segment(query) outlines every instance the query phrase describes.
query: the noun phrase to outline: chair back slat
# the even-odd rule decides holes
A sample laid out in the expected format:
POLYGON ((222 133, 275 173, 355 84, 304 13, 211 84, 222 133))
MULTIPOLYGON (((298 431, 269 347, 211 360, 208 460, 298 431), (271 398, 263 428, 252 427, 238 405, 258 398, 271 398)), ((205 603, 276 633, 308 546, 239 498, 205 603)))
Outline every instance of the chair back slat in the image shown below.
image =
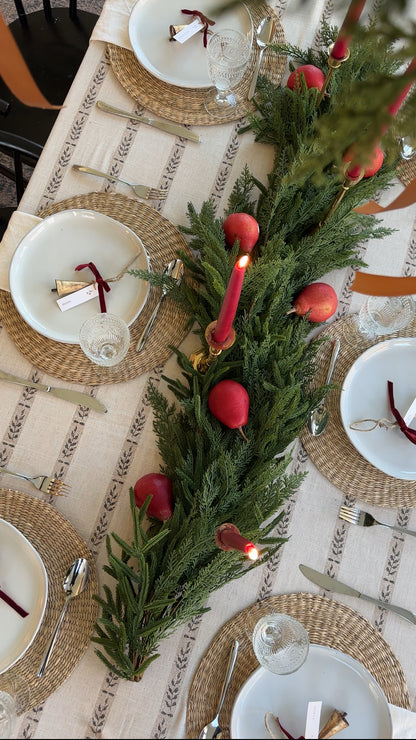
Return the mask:
MULTIPOLYGON (((25 23, 27 16, 22 0, 14 0, 16 11, 20 20, 25 23)), ((53 19, 52 9, 50 0, 43 0, 43 7, 45 15, 48 21, 53 19)), ((77 15, 77 0, 68 0, 69 10, 69 14, 71 19, 75 19, 77 15)))

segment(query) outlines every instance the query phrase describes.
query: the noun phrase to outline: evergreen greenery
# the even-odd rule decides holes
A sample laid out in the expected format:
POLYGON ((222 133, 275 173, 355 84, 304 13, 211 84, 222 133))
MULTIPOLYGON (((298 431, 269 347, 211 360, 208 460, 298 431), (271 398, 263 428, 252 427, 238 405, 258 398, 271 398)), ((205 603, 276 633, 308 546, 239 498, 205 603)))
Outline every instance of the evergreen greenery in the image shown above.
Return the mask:
MULTIPOLYGON (((179 378, 166 378, 170 400, 151 382, 149 388, 158 447, 163 463, 161 471, 172 480, 175 504, 172 518, 163 524, 146 516, 147 503, 139 511, 130 490, 133 536, 131 543, 114 533, 107 538, 108 564, 104 568, 114 589, 105 584, 103 597, 96 597, 102 609, 96 628, 97 653, 112 672, 128 680, 139 680, 150 662, 157 658, 159 642, 196 615, 205 611, 209 594, 266 562, 285 542, 273 534, 286 500, 296 492, 304 476, 288 472, 292 444, 302 429, 311 410, 328 389, 313 387, 314 361, 321 338, 310 340, 310 330, 319 326, 289 311, 299 291, 331 270, 364 265, 358 255, 361 242, 389 234, 374 217, 357 214, 353 209, 393 183, 397 154, 387 157, 380 172, 350 188, 328 221, 324 219, 344 180, 339 166, 341 151, 334 151, 327 133, 330 120, 341 120, 350 133, 343 146, 353 142, 358 129, 344 118, 349 111, 354 84, 365 81, 366 74, 391 73, 398 67, 393 51, 359 44, 351 52, 351 63, 334 78, 330 97, 317 109, 317 90, 292 91, 282 86, 276 88, 262 76, 259 81, 256 112, 248 117, 248 129, 241 134, 274 146, 274 163, 265 188, 245 167, 234 187, 226 212, 241 211, 253 214, 260 224, 260 238, 246 273, 235 323, 236 341, 202 374, 193 368, 189 358, 174 347, 181 373, 179 378), (244 430, 248 440, 215 419, 209 411, 207 399, 212 386, 226 377, 238 381, 247 389, 250 399, 250 416, 244 430), (250 563, 240 552, 219 550, 214 541, 215 529, 224 522, 230 522, 261 549, 260 560, 250 563), (317 178, 316 158, 326 161, 317 178)), ((192 255, 181 254, 189 278, 178 287, 167 281, 170 294, 185 307, 203 345, 205 327, 217 317, 239 247, 226 248, 221 218, 216 217, 213 202, 207 201, 198 214, 192 204, 188 204, 188 225, 180 227, 188 237, 192 255)), ((290 47, 278 50, 299 63, 311 62, 325 69, 325 55, 290 47)), ((134 272, 160 285, 165 278, 134 272)), ((323 26, 323 41, 334 36, 335 30, 323 26)), ((360 131, 372 125, 372 113, 365 126, 360 118, 360 131)))

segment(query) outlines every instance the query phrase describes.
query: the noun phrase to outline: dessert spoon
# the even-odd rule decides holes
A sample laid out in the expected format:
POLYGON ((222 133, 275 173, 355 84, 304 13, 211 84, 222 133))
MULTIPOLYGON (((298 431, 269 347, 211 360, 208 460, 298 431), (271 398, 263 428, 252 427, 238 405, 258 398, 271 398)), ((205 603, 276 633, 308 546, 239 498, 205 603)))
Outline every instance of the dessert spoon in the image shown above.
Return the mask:
POLYGON ((42 661, 37 674, 38 677, 42 677, 47 667, 56 639, 67 609, 70 600, 80 594, 85 588, 87 582, 89 571, 89 564, 87 558, 78 558, 69 568, 65 576, 63 583, 63 588, 66 594, 66 599, 62 610, 51 639, 44 654, 42 661))
MULTIPOLYGON (((311 434, 316 437, 323 433, 327 425, 329 415, 325 405, 325 400, 322 400, 315 409, 313 409, 308 419, 307 424, 308 429, 311 434)), ((334 370, 340 347, 340 340, 336 339, 333 344, 333 347, 325 385, 329 385, 334 370)))
POLYGON ((211 740, 214 738, 218 737, 221 732, 221 728, 219 724, 219 716, 234 669, 237 657, 239 646, 238 640, 234 640, 233 646, 229 658, 226 675, 222 686, 219 704, 217 710, 216 716, 209 723, 204 726, 199 735, 199 740, 211 740))
POLYGON ((251 100, 254 95, 263 54, 265 49, 266 49, 272 35, 274 28, 274 22, 272 17, 268 16, 263 18, 258 27, 256 33, 256 43, 260 50, 251 82, 248 94, 248 100, 251 100))
MULTIPOLYGON (((167 287, 165 284, 162 289, 162 293, 149 319, 144 328, 136 346, 136 351, 139 352, 143 349, 147 338, 149 334, 160 307, 167 293, 167 287)), ((167 264, 163 272, 163 276, 171 277, 176 281, 179 286, 183 275, 184 268, 183 263, 180 259, 176 258, 167 264)))

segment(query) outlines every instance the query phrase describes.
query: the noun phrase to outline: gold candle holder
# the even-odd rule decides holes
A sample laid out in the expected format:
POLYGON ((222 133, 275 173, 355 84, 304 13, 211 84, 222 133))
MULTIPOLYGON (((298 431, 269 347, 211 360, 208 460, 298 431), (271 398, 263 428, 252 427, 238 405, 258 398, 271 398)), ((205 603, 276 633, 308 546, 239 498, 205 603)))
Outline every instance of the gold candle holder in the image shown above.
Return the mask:
POLYGON ((319 225, 320 226, 324 223, 331 217, 343 198, 346 192, 352 187, 357 184, 363 178, 364 172, 364 167, 361 167, 359 175, 356 177, 352 177, 348 174, 348 170, 351 166, 351 162, 347 162, 344 166, 344 180, 341 186, 341 190, 340 191, 334 200, 329 210, 324 218, 319 225))
POLYGON ((235 340, 235 330, 231 327, 229 334, 224 342, 216 342, 214 339, 214 334, 217 323, 217 321, 212 321, 206 328, 205 333, 205 337, 208 347, 206 348, 201 348, 198 352, 193 352, 190 356, 190 360, 195 370, 204 375, 210 366, 224 349, 227 349, 233 345, 235 340))
POLYGON ((341 64, 348 60, 350 56, 350 52, 348 48, 346 54, 343 59, 337 59, 332 56, 332 51, 335 44, 331 44, 328 49, 329 52, 328 61, 329 68, 321 90, 317 99, 317 108, 320 105, 325 95, 330 81, 334 70, 339 68, 341 64))

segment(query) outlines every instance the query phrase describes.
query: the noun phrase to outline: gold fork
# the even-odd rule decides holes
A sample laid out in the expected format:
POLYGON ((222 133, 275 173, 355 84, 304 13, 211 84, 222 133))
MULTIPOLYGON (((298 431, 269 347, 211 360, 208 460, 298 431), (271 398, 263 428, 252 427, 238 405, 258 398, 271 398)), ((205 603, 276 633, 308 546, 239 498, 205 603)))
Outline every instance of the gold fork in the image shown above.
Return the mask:
POLYGON ((60 496, 66 496, 70 490, 70 486, 57 478, 45 476, 38 476, 32 477, 12 471, 3 467, 0 467, 0 472, 6 473, 6 474, 22 478, 32 483, 37 489, 49 494, 60 496))
POLYGON ((375 519, 372 514, 354 507, 348 507, 343 505, 340 507, 339 514, 340 518, 352 524, 356 524, 361 526, 368 527, 375 525, 380 525, 400 532, 403 534, 409 534, 416 537, 416 532, 394 525, 381 522, 375 519))
POLYGON ((129 185, 140 198, 147 199, 155 199, 162 200, 166 199, 168 193, 166 189, 160 189, 140 184, 135 184, 112 175, 92 168, 80 165, 72 165, 72 168, 78 171, 104 178, 112 182, 120 182, 129 185))

